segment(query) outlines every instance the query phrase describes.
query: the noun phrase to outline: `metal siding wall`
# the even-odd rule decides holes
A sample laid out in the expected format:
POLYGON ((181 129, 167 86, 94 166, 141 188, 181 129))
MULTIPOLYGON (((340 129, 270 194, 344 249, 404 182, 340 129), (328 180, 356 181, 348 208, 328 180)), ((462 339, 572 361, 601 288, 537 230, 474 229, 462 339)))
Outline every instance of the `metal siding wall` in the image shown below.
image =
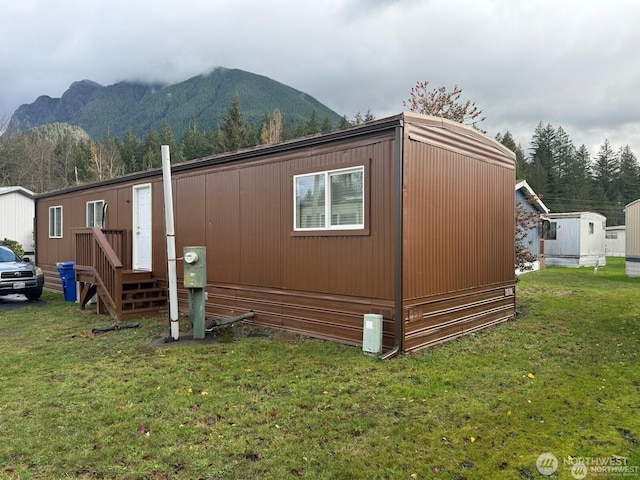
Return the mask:
POLYGON ((640 257, 640 201, 635 201, 627 206, 625 210, 626 237, 625 244, 625 255, 628 256, 640 257))
POLYGON ((404 241, 404 299, 410 299, 512 280, 513 273, 514 211, 512 176, 511 170, 418 142, 409 142, 405 159, 404 241))
POLYGON ((625 241, 625 272, 628 277, 640 277, 640 200, 637 200, 626 206, 625 211, 626 238, 625 241))
POLYGON ((283 237, 282 226, 282 207, 280 203, 282 185, 281 172, 282 166, 278 163, 274 163, 240 169, 240 190, 239 194, 241 235, 240 240, 241 255, 240 260, 240 283, 246 285, 281 286, 282 242, 283 237))
POLYGON ((49 207, 55 206, 61 204, 61 199, 46 199, 48 200, 36 202, 36 217, 39 221, 37 226, 36 239, 36 257, 40 266, 51 265, 55 266, 56 262, 61 260, 59 256, 59 251, 60 243, 66 240, 49 239, 49 207))
POLYGON ((613 239, 607 239, 605 236, 605 255, 615 257, 625 257, 626 230, 624 226, 622 227, 616 227, 606 230, 605 234, 617 234, 617 238, 613 239))
MULTIPOLYGON (((505 281, 509 282, 515 280, 514 276, 515 252, 515 207, 512 202, 513 197, 511 192, 507 189, 513 185, 516 171, 505 168, 494 171, 495 183, 496 187, 495 192, 496 196, 494 200, 495 202, 493 206, 496 217, 496 229, 493 233, 495 238, 493 257, 498 264, 495 270, 492 270, 496 276, 489 279, 489 283, 497 283, 505 281)), ((535 248, 539 248, 538 243, 535 248)))
MULTIPOLYGON (((186 176, 182 175, 174 179, 174 219, 175 231, 181 233, 176 238, 176 255, 181 258, 184 246, 195 246, 206 245, 206 201, 205 182, 206 176, 186 176)), ((160 205, 153 205, 154 210, 159 208, 164 214, 164 204, 160 205)), ((182 268, 178 268, 178 276, 182 278, 182 268)), ((163 220, 162 224, 164 229, 165 222, 163 220)))
POLYGON ((239 170, 223 170, 206 173, 206 223, 207 269, 209 283, 228 283, 235 284, 240 283, 240 240, 241 236, 239 190, 239 170))
POLYGON ((286 184, 283 189, 282 228, 285 255, 283 259, 283 287, 335 294, 387 299, 393 299, 393 245, 392 216, 393 194, 390 180, 392 176, 392 165, 390 161, 393 142, 385 141, 341 151, 331 152, 299 158, 287 165, 283 174, 286 184), (367 206, 370 231, 369 235, 308 236, 291 236, 293 228, 293 174, 319 167, 329 169, 341 168, 353 162, 370 165, 370 202, 367 206))
POLYGON ((330 291, 337 293, 343 292, 350 295, 387 299, 393 298, 393 200, 392 181, 393 176, 392 149, 395 142, 385 142, 373 145, 354 153, 364 164, 370 160, 370 202, 367 204, 370 234, 366 236, 347 236, 330 238, 330 291))
POLYGON ((35 207, 34 200, 18 192, 13 192, 0 195, 0 240, 6 238, 19 242, 23 247, 25 251, 32 251, 34 243, 33 232, 34 225, 33 221, 35 214, 35 207))
POLYGON ((117 187, 117 197, 115 205, 109 205, 108 210, 108 224, 109 228, 126 229, 131 229, 133 215, 132 206, 132 185, 127 185, 117 187))
POLYGON ((208 228, 208 245, 219 253, 214 260, 224 262, 213 277, 209 275, 207 314, 228 317, 251 309, 256 312, 255 322, 328 339, 356 345, 362 342, 362 314, 367 313, 381 313, 384 317, 384 345, 393 346, 393 282, 392 271, 393 233, 390 224, 393 193, 388 179, 392 178, 390 157, 393 146, 392 140, 361 145, 344 144, 343 148, 300 152, 274 163, 266 163, 233 170, 219 170, 207 174, 207 218, 213 221, 208 228), (355 161, 366 163, 370 160, 371 189, 369 219, 371 234, 367 236, 293 236, 293 175, 318 168, 329 169, 340 168, 355 161))
POLYGON ((65 248, 59 251, 63 258, 59 260, 73 260, 75 257, 75 240, 74 236, 71 232, 71 227, 86 227, 86 206, 84 202, 84 197, 80 197, 73 201, 69 201, 67 205, 63 207, 63 233, 66 238, 64 245, 65 248))
POLYGON ((36 246, 36 257, 38 264, 45 271, 45 282, 46 288, 56 291, 63 291, 56 267, 57 262, 73 260, 75 256, 74 236, 71 232, 72 228, 84 227, 86 223, 86 207, 83 195, 77 193, 54 198, 38 201, 36 205, 36 216, 38 223, 36 246), (62 238, 49 238, 49 207, 62 206, 62 238))
POLYGON ((557 236, 556 240, 545 240, 545 255, 547 259, 550 257, 573 256, 578 257, 580 250, 580 222, 579 218, 555 218, 550 216, 548 221, 557 223, 557 236))
POLYGON ((455 145, 454 139, 449 139, 454 149, 430 144, 430 133, 414 137, 424 141, 405 140, 404 204, 403 293, 405 315, 403 351, 414 351, 513 318, 515 310, 515 295, 506 293, 515 291, 514 257, 515 253, 515 210, 514 193, 515 175, 512 160, 493 151, 485 157, 482 145, 455 145))
POLYGON ((603 228, 603 222, 606 228, 606 219, 600 215, 590 214, 583 215, 582 224, 582 230, 581 255, 605 255, 605 228, 603 228), (589 234, 588 225, 590 222, 594 224, 593 234, 589 234))
MULTIPOLYGON (((308 237, 298 237, 285 241, 287 254, 283 256, 283 270, 282 287, 286 289, 309 291, 329 292, 331 287, 330 263, 327 259, 331 253, 331 247, 326 238, 308 237)), ((293 216, 293 210, 285 209, 293 216)))

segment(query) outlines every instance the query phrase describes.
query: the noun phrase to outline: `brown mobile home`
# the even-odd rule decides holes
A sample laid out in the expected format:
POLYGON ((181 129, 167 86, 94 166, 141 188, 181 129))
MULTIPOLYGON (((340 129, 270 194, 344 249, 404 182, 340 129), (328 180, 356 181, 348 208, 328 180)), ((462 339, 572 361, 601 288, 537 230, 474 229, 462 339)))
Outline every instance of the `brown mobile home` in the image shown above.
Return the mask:
MULTIPOLYGON (((204 245, 207 249, 206 316, 223 319, 254 310, 253 322, 354 345, 362 344, 364 313, 383 315, 383 344, 388 354, 420 349, 513 318, 515 302, 514 246, 514 153, 470 127, 438 118, 406 113, 339 131, 173 165, 172 170, 177 253, 185 246, 204 245)), ((126 313, 126 290, 122 283, 131 283, 130 275, 142 273, 162 291, 167 286, 162 177, 161 168, 36 196, 37 256, 47 275, 47 286, 60 287, 55 262, 74 260, 85 293, 95 284, 102 303, 113 313, 126 313), (84 267, 94 276, 82 277, 84 267)), ((186 290, 179 288, 179 310, 186 311, 186 290)), ((178 266, 178 285, 182 288, 182 267, 178 266)))

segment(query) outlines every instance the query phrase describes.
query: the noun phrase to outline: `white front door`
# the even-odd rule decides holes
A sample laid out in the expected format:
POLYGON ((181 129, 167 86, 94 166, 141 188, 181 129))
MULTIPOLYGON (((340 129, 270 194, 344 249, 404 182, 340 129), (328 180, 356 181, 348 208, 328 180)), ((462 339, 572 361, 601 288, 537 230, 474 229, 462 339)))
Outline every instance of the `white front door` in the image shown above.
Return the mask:
POLYGON ((152 211, 151 184, 133 186, 133 246, 132 250, 133 258, 133 269, 138 270, 146 270, 150 271, 152 268, 152 211))

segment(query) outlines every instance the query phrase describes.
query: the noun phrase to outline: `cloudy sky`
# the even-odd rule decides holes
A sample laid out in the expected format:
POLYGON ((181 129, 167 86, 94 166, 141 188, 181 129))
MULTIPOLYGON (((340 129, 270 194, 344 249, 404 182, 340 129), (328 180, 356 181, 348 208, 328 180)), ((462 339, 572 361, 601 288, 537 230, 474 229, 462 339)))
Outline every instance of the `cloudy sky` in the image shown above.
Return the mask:
POLYGON ((261 74, 308 93, 342 115, 353 118, 356 113, 371 111, 377 119, 400 112, 415 82, 428 80, 432 87, 461 85, 464 99, 473 100, 488 117, 480 126, 491 136, 509 130, 525 149, 538 122, 563 127, 577 146, 585 144, 593 156, 606 137, 616 149, 627 144, 640 156, 640 4, 637 0, 355 0, 89 0, 0 0, 0 118, 8 118, 21 104, 33 102, 40 94, 59 98, 74 80, 91 79, 105 86, 123 80, 177 82, 222 66, 261 74))

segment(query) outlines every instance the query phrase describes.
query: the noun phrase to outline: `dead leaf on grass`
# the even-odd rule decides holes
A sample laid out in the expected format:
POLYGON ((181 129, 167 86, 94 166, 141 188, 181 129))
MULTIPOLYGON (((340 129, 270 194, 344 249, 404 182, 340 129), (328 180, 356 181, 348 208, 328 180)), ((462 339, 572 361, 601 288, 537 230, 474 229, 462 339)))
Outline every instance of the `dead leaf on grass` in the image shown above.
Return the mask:
POLYGON ((218 415, 215 417, 208 417, 204 419, 204 424, 208 425, 212 425, 216 423, 224 417, 218 415))
POLYGON ((150 434, 150 430, 144 425, 139 425, 137 429, 138 432, 140 433, 148 436, 150 434))

